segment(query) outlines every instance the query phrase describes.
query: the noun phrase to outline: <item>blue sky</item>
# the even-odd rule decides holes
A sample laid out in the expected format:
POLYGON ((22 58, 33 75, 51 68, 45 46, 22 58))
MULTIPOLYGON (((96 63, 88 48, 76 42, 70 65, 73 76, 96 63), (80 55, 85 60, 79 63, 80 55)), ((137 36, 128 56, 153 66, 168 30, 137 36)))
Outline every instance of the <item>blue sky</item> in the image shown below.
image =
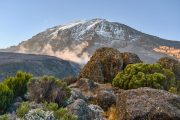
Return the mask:
POLYGON ((180 0, 0 0, 0 48, 4 48, 12 45, 16 45, 22 41, 26 40, 30 38, 40 32, 48 28, 58 25, 67 23, 78 20, 83 19, 101 18, 116 22, 120 22, 143 32, 154 35, 164 38, 172 40, 180 40, 180 0))

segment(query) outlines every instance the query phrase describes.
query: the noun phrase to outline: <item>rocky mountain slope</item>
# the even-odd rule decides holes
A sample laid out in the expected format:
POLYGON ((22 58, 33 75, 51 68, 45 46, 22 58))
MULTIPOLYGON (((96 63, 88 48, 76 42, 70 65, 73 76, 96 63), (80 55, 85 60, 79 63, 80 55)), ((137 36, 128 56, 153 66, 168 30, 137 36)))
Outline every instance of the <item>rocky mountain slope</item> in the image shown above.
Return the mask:
MULTIPOLYGON (((157 50, 160 46, 164 46, 176 49, 177 52, 180 48, 180 41, 173 41, 167 40, 154 36, 143 33, 123 24, 118 23, 114 22, 110 22, 104 19, 93 19, 91 20, 83 20, 74 22, 64 25, 60 25, 46 30, 34 36, 30 39, 19 44, 19 45, 8 48, 0 51, 10 52, 29 53, 38 54, 42 54, 55 56, 63 59, 72 61, 77 63, 84 64, 88 61, 93 52, 98 48, 103 47, 110 47, 115 48, 123 52, 131 52, 135 53, 144 61, 150 63, 154 62, 162 56, 166 56, 166 52, 161 52, 161 50, 157 50)), ((175 56, 175 57, 179 56, 179 52, 174 53, 168 52, 168 55, 175 56)))
POLYGON ((0 82, 4 77, 15 75, 15 73, 19 70, 20 70, 31 73, 36 76, 49 75, 51 75, 61 78, 69 76, 77 75, 79 71, 79 65, 76 64, 72 62, 67 61, 54 57, 47 56, 43 55, 33 55, 29 54, 11 53, 1 53, 0 51, 0 82))

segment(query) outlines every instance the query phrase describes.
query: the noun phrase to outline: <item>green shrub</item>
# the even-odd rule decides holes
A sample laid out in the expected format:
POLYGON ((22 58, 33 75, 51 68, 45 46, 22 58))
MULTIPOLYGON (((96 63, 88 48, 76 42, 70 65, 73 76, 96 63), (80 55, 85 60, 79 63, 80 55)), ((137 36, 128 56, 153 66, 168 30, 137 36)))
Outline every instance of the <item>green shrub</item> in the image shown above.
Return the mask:
POLYGON ((131 64, 126 67, 123 72, 118 73, 114 79, 113 80, 113 86, 118 87, 122 89, 133 89, 141 87, 149 87, 159 89, 163 89, 168 90, 172 87, 175 86, 175 78, 173 73, 169 70, 164 68, 159 64, 147 64, 140 63, 136 64, 131 64))
POLYGON ((169 90, 169 92, 176 94, 178 93, 177 90, 177 88, 175 87, 171 87, 169 90))
POLYGON ((0 120, 9 120, 8 116, 6 115, 8 114, 3 114, 5 115, 0 116, 0 120))
POLYGON ((25 113, 26 115, 30 109, 29 103, 27 102, 23 102, 23 104, 22 102, 20 106, 16 111, 16 115, 20 118, 24 118, 25 117, 25 113))
POLYGON ((8 86, 2 83, 0 83, 0 112, 4 111, 10 104, 12 102, 13 98, 13 94, 12 90, 10 90, 8 86))
POLYGON ((46 110, 49 111, 54 111, 58 110, 58 104, 56 103, 49 103, 45 102, 44 105, 46 110))
POLYGON ((58 109, 58 110, 54 112, 54 115, 57 120, 77 120, 77 117, 67 110, 63 108, 62 108, 58 109))
POLYGON ((32 78, 32 75, 24 72, 19 71, 17 72, 15 77, 10 77, 4 80, 4 84, 6 84, 13 92, 15 96, 15 97, 24 95, 27 91, 27 85, 28 81, 32 78))
POLYGON ((31 79, 29 83, 28 84, 28 90, 30 97, 30 99, 39 103, 39 102, 43 102, 46 101, 50 103, 50 102, 54 102, 58 104, 59 106, 63 106, 66 101, 70 96, 71 95, 70 90, 70 88, 68 88, 66 83, 53 77, 43 76, 45 77, 35 78, 31 79))

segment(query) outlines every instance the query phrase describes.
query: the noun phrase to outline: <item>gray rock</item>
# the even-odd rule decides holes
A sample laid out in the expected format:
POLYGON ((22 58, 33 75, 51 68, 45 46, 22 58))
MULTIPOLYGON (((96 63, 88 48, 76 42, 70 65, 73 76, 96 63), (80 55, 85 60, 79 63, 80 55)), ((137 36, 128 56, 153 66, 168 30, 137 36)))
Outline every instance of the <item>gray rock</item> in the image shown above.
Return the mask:
POLYGON ((71 92, 71 95, 69 99, 68 100, 68 104, 72 103, 76 100, 78 99, 82 99, 86 101, 87 100, 85 96, 82 94, 80 90, 75 90, 74 88, 71 92))
POLYGON ((105 120, 105 119, 102 115, 104 112, 102 108, 100 106, 96 105, 90 104, 88 107, 93 111, 95 116, 95 120, 105 120))
POLYGON ((118 120, 180 120, 180 96, 173 94, 163 90, 159 90, 150 88, 137 88, 139 89, 125 90, 120 90, 118 94, 117 101, 117 105, 116 103, 117 109, 117 114, 118 120))
POLYGON ((97 96, 96 100, 97 98, 97 102, 99 106, 100 106, 105 110, 106 110, 111 106, 114 104, 116 104, 116 95, 115 95, 113 90, 111 89, 105 89, 107 90, 102 90, 98 92, 97 96))
POLYGON ((20 97, 17 97, 15 100, 15 102, 22 102, 24 100, 20 97))
POLYGON ((102 109, 98 107, 88 106, 88 105, 85 101, 81 99, 77 99, 75 102, 67 106, 68 111, 69 110, 74 114, 78 116, 78 120, 103 120, 101 114, 100 116, 100 112, 102 109), (96 108, 100 109, 98 110, 94 109, 96 108))

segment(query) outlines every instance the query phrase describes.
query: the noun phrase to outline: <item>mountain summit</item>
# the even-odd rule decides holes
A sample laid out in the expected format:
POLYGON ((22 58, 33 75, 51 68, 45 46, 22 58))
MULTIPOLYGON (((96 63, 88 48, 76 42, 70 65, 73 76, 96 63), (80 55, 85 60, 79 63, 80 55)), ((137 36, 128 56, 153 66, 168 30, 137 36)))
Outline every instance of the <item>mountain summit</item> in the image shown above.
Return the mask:
POLYGON ((89 60, 93 53, 97 48, 104 47, 110 47, 115 48, 123 52, 132 52, 138 54, 143 61, 150 63, 154 62, 158 59, 163 56, 170 55, 180 59, 180 41, 173 41, 167 40, 154 36, 143 33, 125 25, 115 22, 110 22, 104 19, 92 19, 90 20, 82 20, 74 22, 64 25, 60 25, 46 30, 34 36, 30 39, 19 44, 20 45, 14 46, 1 51, 10 52, 26 53, 37 54, 41 54, 55 56, 63 59, 72 61, 77 63, 84 64, 89 60), (166 50, 163 48, 168 48, 166 50))

